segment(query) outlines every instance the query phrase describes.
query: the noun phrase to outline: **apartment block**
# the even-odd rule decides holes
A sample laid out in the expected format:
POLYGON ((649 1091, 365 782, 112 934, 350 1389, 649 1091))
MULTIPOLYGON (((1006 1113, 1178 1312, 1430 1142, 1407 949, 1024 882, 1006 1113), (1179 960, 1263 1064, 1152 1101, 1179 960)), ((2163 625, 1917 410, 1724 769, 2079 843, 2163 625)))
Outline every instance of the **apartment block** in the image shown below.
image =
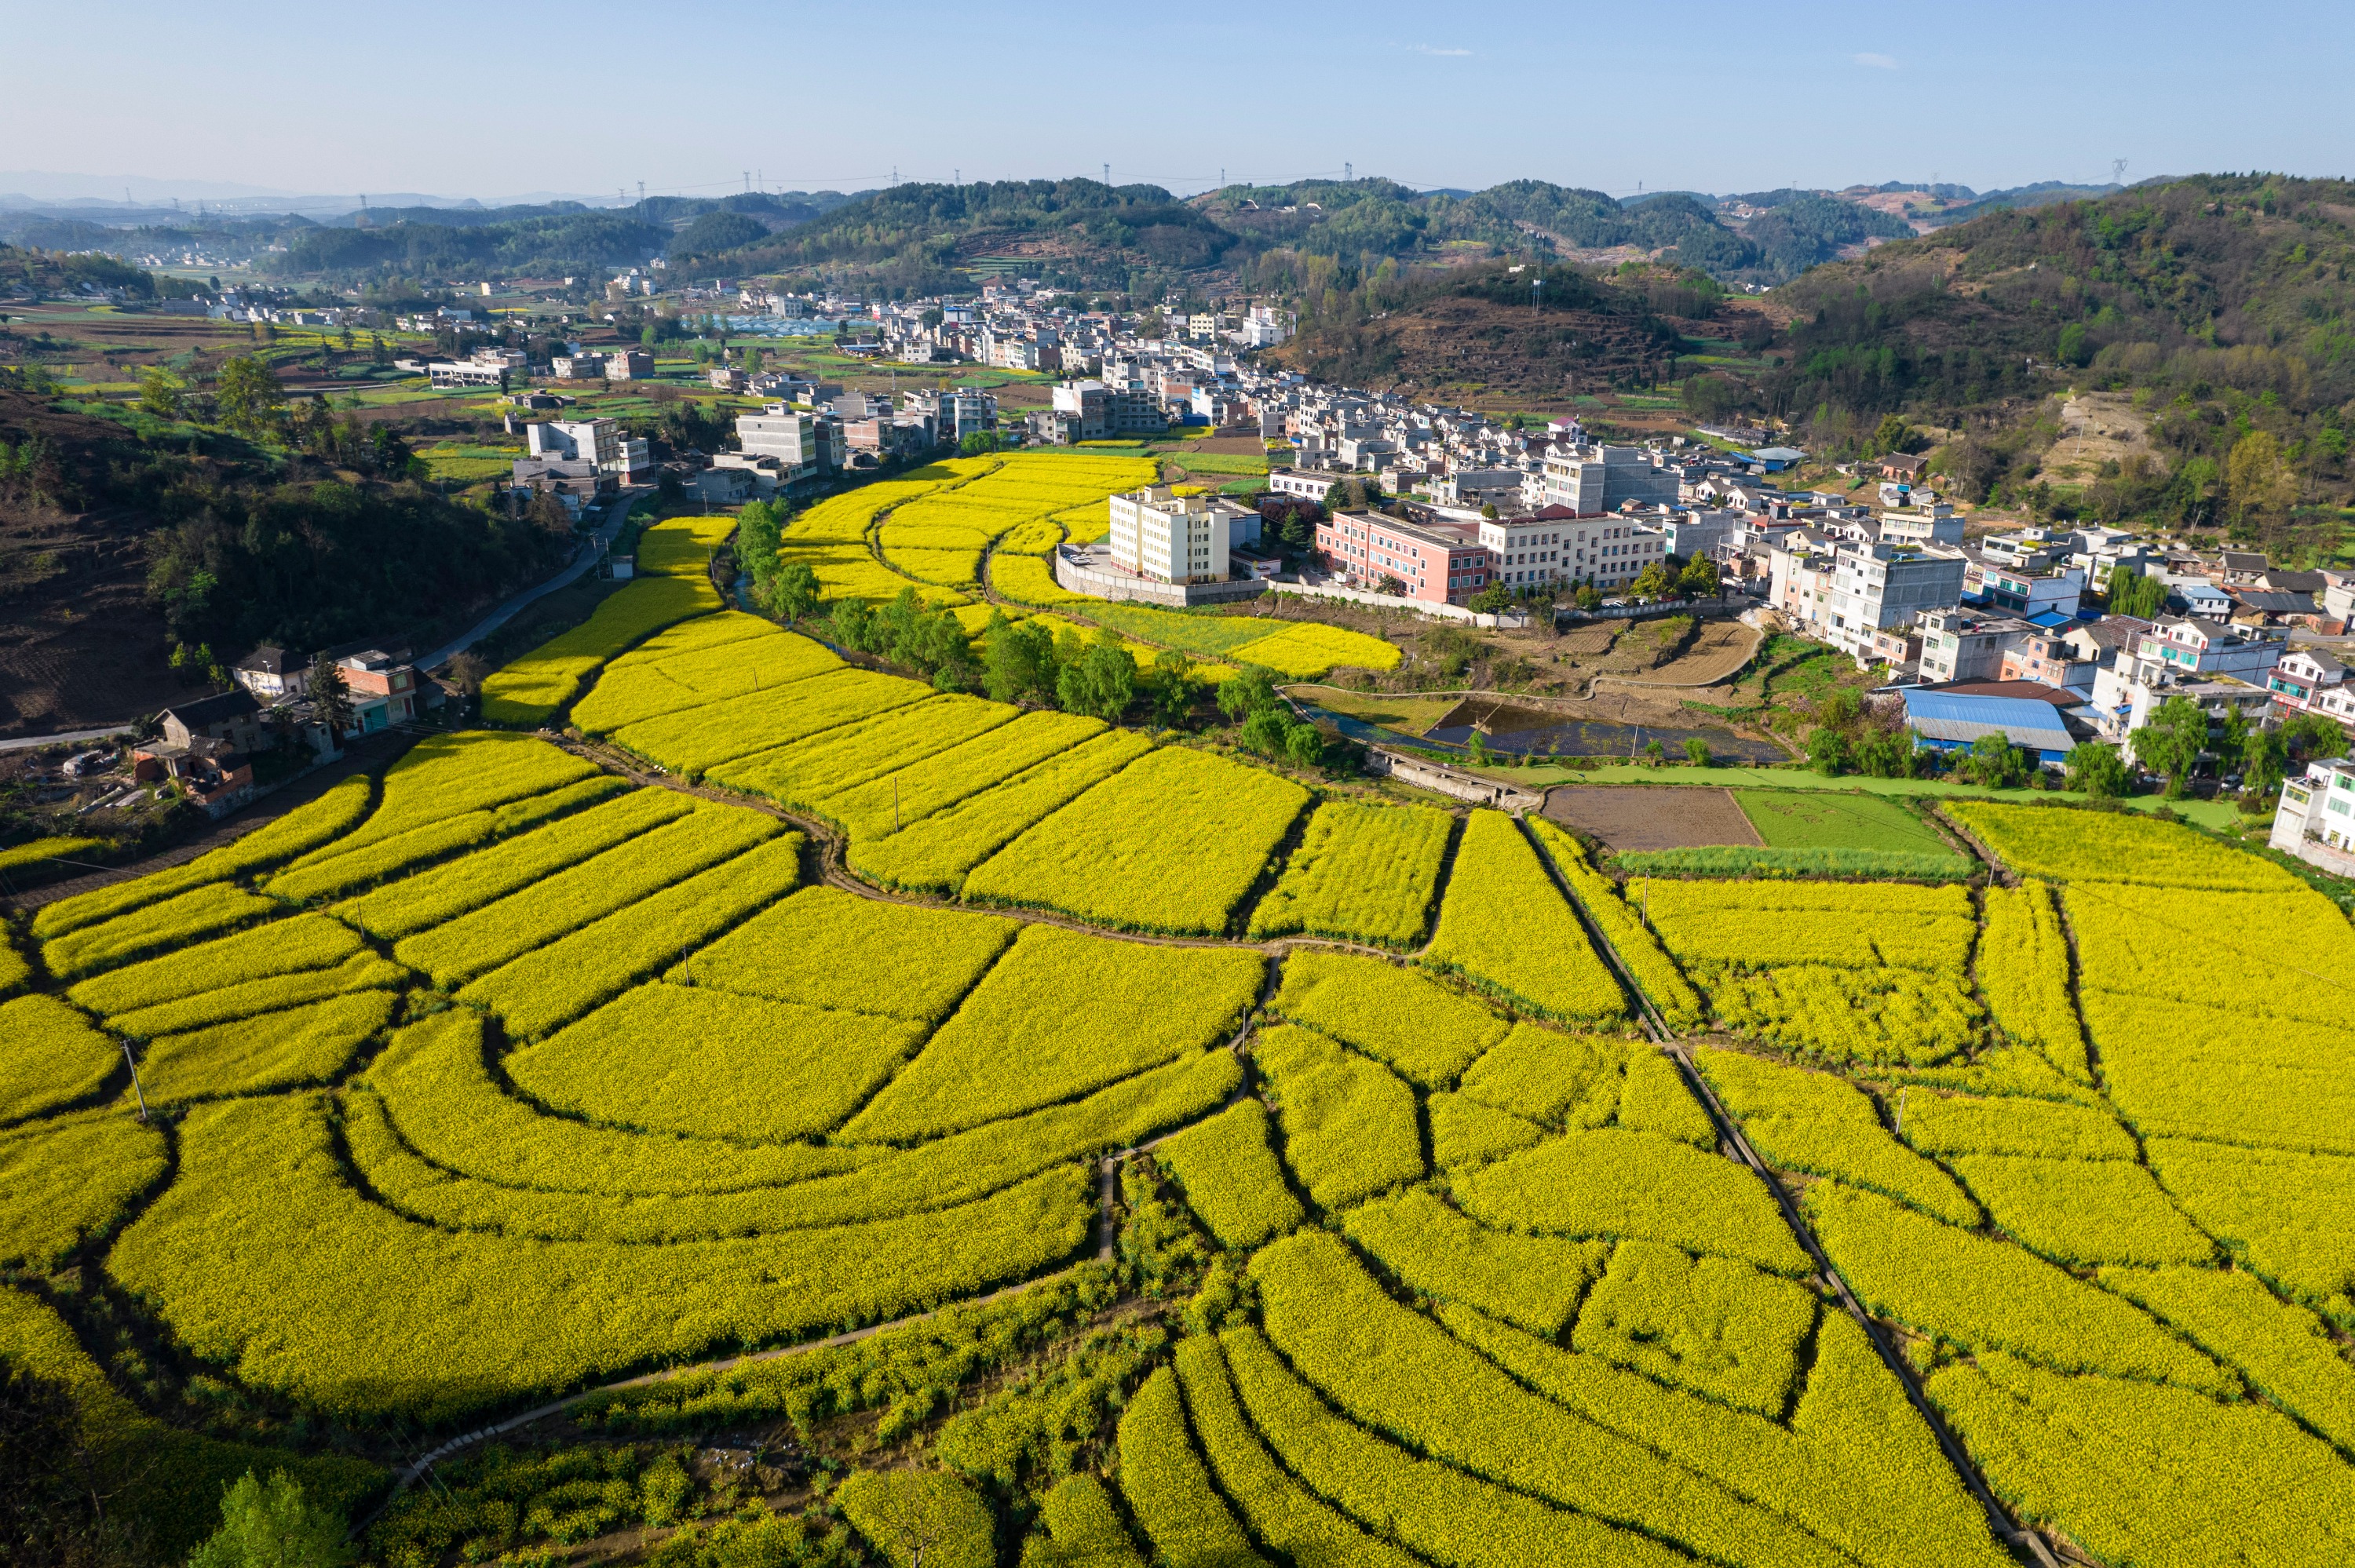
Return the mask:
POLYGON ((1491 582, 1491 556, 1472 525, 1465 524, 1416 524, 1380 514, 1343 512, 1316 525, 1316 546, 1328 567, 1368 586, 1378 586, 1384 577, 1394 578, 1409 599, 1458 604, 1476 595, 1491 582))
POLYGON ((1562 506, 1582 516, 1617 511, 1622 503, 1631 500, 1643 503, 1674 504, 1679 498, 1680 479, 1677 473, 1654 466, 1645 448, 1602 445, 1564 446, 1550 450, 1544 461, 1544 495, 1547 504, 1562 506))
POLYGON ((1156 580, 1180 585, 1228 581, 1231 532, 1237 507, 1201 496, 1178 497, 1169 486, 1156 486, 1113 496, 1109 502, 1111 554, 1115 567, 1156 580))

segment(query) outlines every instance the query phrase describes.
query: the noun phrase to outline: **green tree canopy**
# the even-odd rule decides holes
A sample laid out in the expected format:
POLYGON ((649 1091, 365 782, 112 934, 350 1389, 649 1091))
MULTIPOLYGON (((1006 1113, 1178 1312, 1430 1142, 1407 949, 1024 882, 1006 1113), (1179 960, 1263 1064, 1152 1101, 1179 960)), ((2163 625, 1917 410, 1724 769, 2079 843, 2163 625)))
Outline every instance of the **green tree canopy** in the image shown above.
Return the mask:
POLYGON ((190 1559, 189 1568, 337 1568, 352 1560, 353 1552, 345 1541, 346 1524, 339 1515, 307 1500, 300 1484, 282 1469, 262 1483, 250 1469, 238 1482, 223 1490, 221 1528, 190 1559))
POLYGON ((2208 741, 2209 725, 2206 714, 2193 699, 2178 694, 2162 702, 2143 727, 2133 732, 2130 740, 2136 760, 2167 777, 2169 797, 2180 797, 2208 741))
POLYGON ((2098 742, 2089 742, 2077 747, 2070 753, 2066 776, 2068 787, 2094 799, 2115 799, 2126 795, 2132 784, 2126 766, 2116 747, 2098 742))

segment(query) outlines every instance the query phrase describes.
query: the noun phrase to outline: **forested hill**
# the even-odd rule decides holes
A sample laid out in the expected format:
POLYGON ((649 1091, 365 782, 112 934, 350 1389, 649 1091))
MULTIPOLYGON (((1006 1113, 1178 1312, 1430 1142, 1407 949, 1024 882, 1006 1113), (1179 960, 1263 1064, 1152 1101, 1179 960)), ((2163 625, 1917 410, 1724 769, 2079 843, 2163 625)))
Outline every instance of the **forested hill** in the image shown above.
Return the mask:
POLYGON ((1744 389, 1760 409, 1812 424, 1819 436, 1868 428, 1888 411, 1973 429, 1976 447, 1962 476, 1966 491, 1984 492, 2030 453, 2017 421, 2051 417, 2045 396, 2068 387, 2127 394, 2147 422, 2152 461, 2141 482, 2126 470, 2104 478, 2141 483, 2150 493, 2115 496, 2103 504, 2191 524, 2287 520, 2303 507, 2343 504, 2349 496, 2349 426, 2355 423, 2355 185, 2254 175, 2202 176, 2132 188, 2098 200, 2001 212, 1814 270, 1775 294, 1792 314, 1774 370, 1744 389))
POLYGON ((1388 179, 1371 178, 1263 186, 1232 185, 1182 201, 1156 185, 1110 185, 1086 179, 945 185, 911 184, 868 194, 811 220, 715 254, 715 266, 918 294, 966 288, 974 262, 1000 261, 1066 286, 1149 294, 1213 267, 1261 287, 1252 269, 1264 258, 1333 257, 1369 275, 1385 260, 1404 267, 1481 257, 1608 253, 1703 270, 1725 281, 1775 283, 1856 246, 1913 232, 1902 220, 1830 196, 1796 191, 1738 230, 1719 217, 1710 200, 1676 192, 1623 201, 1601 192, 1521 179, 1477 192, 1419 192, 1388 179))
POLYGON ((1614 387, 1646 385, 1659 379, 1692 338, 1740 329, 1702 325, 1721 312, 1725 295, 1705 273, 1661 267, 1630 267, 1604 280, 1574 266, 1508 267, 1500 261, 1451 269, 1381 270, 1360 281, 1327 264, 1311 264, 1290 290, 1304 299, 1302 331, 1270 357, 1316 378, 1451 402, 1476 397, 1550 401, 1614 387))

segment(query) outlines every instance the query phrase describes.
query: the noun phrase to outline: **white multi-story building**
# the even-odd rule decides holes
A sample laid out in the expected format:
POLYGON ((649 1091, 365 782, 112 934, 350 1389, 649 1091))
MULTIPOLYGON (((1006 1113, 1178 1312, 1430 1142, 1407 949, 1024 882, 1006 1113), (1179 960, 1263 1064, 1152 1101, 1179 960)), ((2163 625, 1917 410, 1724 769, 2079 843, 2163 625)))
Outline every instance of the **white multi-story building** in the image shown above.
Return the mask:
POLYGON ((1564 531, 1569 544, 1568 574, 1575 579, 1590 582, 1600 591, 1607 593, 1628 589, 1646 567, 1657 563, 1664 564, 1668 552, 1667 537, 1662 529, 1628 521, 1608 519, 1582 520, 1564 531))
POLYGON ((1550 450, 1544 460, 1546 504, 1562 506, 1582 516, 1616 511, 1623 502, 1675 503, 1679 498, 1680 479, 1677 473, 1656 467, 1645 449, 1636 447, 1562 445, 1550 450))
POLYGON ((1200 496, 1178 497, 1169 486, 1155 486, 1113 496, 1109 503, 1110 540, 1113 560, 1121 568, 1161 581, 1180 585, 1228 580, 1231 523, 1238 509, 1200 496))
POLYGON ((740 416, 735 423, 741 450, 746 459, 773 459, 779 469, 779 483, 789 483, 838 468, 841 448, 829 439, 836 428, 831 420, 814 413, 795 410, 783 401, 766 406, 761 414, 740 416))
POLYGON ((556 420, 537 422, 525 426, 530 457, 546 461, 564 461, 593 463, 600 473, 620 474, 626 471, 621 422, 609 417, 581 420, 556 420))
POLYGON ((1865 664, 1881 661, 1888 643, 1875 634, 1913 627, 1922 614, 1960 603, 1966 563, 1958 557, 1925 554, 1900 546, 1879 542, 1841 546, 1834 551, 1834 567, 1829 587, 1828 623, 1818 627, 1819 634, 1865 664))
POLYGON ((1880 538, 1888 543, 1902 545, 1961 545, 1965 536, 1965 522, 1947 503, 1936 503, 1913 510, 1889 510, 1880 517, 1880 538))
POLYGON ((1571 575, 1570 558, 1575 551, 1576 526, 1565 512, 1548 508, 1545 513, 1479 520, 1476 537, 1489 555, 1491 581, 1519 589, 1566 581, 1571 575))
POLYGON ((2338 758, 2310 763, 2304 777, 2286 781, 2269 839, 2270 846, 2307 860, 2343 876, 2355 874, 2355 760, 2338 758))

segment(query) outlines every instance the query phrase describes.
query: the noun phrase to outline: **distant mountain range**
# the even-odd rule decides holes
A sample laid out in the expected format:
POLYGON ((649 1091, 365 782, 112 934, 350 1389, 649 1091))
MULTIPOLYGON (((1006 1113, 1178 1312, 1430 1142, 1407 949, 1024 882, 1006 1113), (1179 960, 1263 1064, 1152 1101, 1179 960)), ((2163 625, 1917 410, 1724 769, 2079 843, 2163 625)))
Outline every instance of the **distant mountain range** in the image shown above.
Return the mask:
MULTIPOLYGON (((626 204, 544 194, 498 205, 424 195, 294 197, 225 185, 203 203, 155 204, 162 182, 126 181, 128 202, 91 196, 0 196, 0 241, 48 249, 250 262, 261 273, 340 285, 576 275, 666 257, 719 275, 772 275, 908 294, 967 289, 977 270, 1017 270, 1072 290, 1150 294, 1251 284, 1267 257, 1321 256, 1366 273, 1385 260, 1407 267, 1536 255, 1591 264, 1640 260, 1698 270, 1730 286, 1778 286, 1821 264, 1995 210, 2101 196, 2118 187, 2042 183, 1985 194, 1956 184, 1857 185, 1836 191, 1789 188, 1730 196, 1657 191, 1630 198, 1537 180, 1515 180, 1477 191, 1417 188, 1372 177, 1270 186, 1230 185, 1183 199, 1156 185, 1111 186, 1087 179, 900 185, 863 192, 740 193, 717 198, 657 196, 626 204)), ((91 185, 94 176, 42 175, 36 190, 91 185)), ((0 187, 33 177, 0 172, 0 187)))

